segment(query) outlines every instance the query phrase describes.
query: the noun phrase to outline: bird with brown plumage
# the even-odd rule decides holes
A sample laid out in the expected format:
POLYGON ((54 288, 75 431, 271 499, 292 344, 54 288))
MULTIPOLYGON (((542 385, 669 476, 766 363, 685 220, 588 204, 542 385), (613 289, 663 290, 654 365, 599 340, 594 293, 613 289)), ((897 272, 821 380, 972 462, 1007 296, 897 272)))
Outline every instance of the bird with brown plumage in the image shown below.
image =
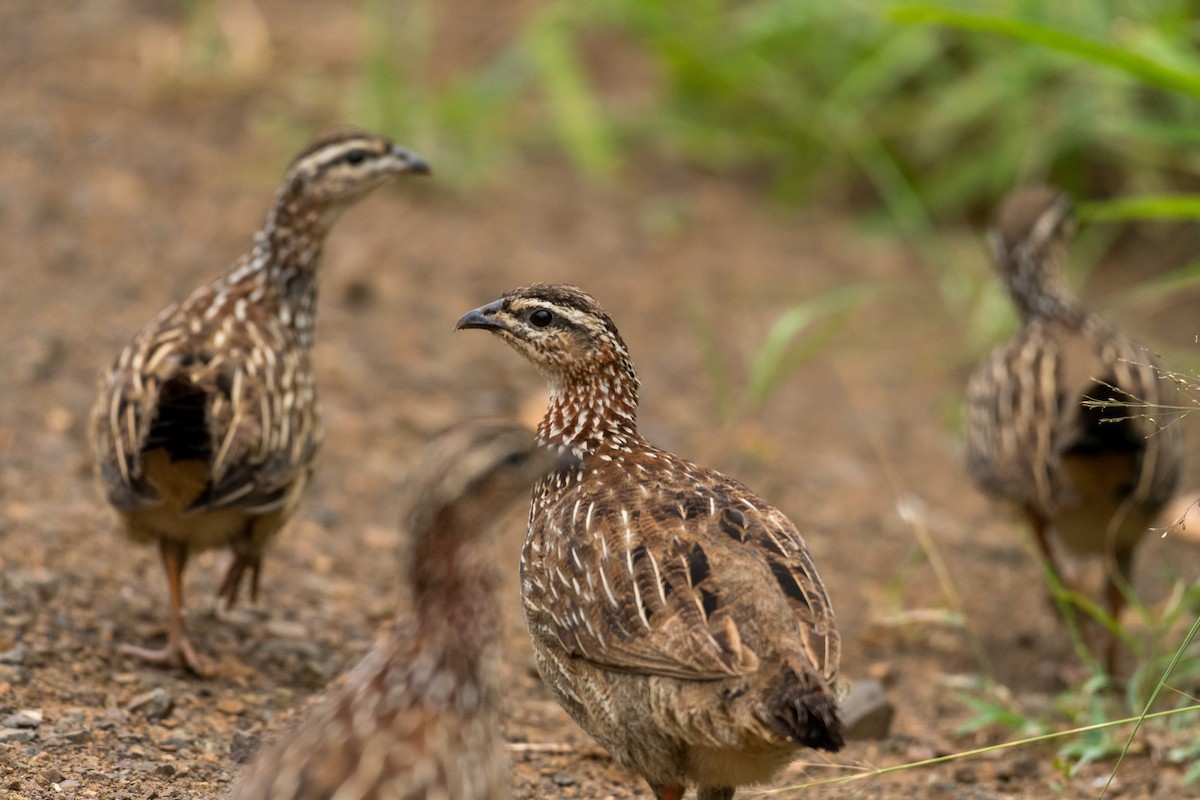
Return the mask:
MULTIPOLYGON (((1015 505, 1029 521, 1035 543, 1059 580, 1064 575, 1053 540, 1076 555, 1099 556, 1106 560, 1106 611, 1119 623, 1135 549, 1177 486, 1183 464, 1182 435, 1171 408, 1177 404, 1175 383, 1163 374, 1158 358, 1084 307, 1063 283, 1059 272, 1076 225, 1071 202, 1065 194, 1049 186, 1014 191, 1001 205, 988 237, 993 260, 1019 314, 1020 328, 1012 340, 998 347, 973 375, 967 388, 966 453, 970 475, 987 494, 1015 505)), ((1116 669, 1117 638, 1110 634, 1104 658, 1110 673, 1116 669)))
POLYGON ((526 357, 549 382, 552 397, 537 434, 543 447, 580 457, 580 464, 554 471, 535 487, 521 566, 522 597, 539 671, 565 710, 619 762, 644 777, 658 800, 680 800, 689 785, 697 783, 699 800, 731 800, 738 786, 766 781, 807 748, 837 751, 844 743, 836 690, 840 643, 831 604, 802 537, 786 516, 737 481, 652 446, 637 430, 638 381, 628 350, 612 319, 588 293, 568 285, 536 284, 514 290, 462 316, 456 327, 489 330, 526 357))
POLYGON ((497 715, 498 606, 494 593, 495 571, 486 536, 516 499, 526 496, 533 482, 569 460, 538 447, 531 431, 516 425, 472 422, 453 429, 431 443, 409 491, 407 527, 411 545, 406 584, 412 591, 413 612, 400 617, 391 631, 304 720, 249 767, 233 791, 232 800, 324 800, 341 796, 361 800, 502 800, 509 796, 509 767, 497 715))
POLYGON ((135 542, 158 545, 169 587, 168 639, 161 650, 124 645, 120 651, 149 662, 203 671, 183 625, 183 573, 191 553, 227 546, 235 555, 218 592, 229 606, 236 602, 243 579, 249 576, 251 597, 257 596, 262 553, 295 509, 310 475, 320 438, 317 397, 311 366, 319 270, 327 234, 341 213, 394 175, 429 172, 423 160, 374 133, 341 129, 316 138, 295 157, 282 182, 252 248, 228 273, 167 308, 136 335, 103 378, 91 420, 90 437, 98 481, 124 535, 135 542))

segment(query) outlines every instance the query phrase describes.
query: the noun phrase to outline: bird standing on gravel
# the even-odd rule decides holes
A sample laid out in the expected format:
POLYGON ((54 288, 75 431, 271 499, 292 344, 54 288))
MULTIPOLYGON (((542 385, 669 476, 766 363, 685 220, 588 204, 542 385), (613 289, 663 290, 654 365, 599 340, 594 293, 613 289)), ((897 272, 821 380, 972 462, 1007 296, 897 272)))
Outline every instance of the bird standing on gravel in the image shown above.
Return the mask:
POLYGON ((338 797, 384 800, 498 800, 509 797, 509 767, 497 718, 496 651, 499 643, 493 567, 484 538, 502 512, 550 470, 570 459, 539 448, 531 432, 517 425, 478 423, 454 428, 433 443, 417 471, 407 524, 413 547, 408 572, 415 612, 399 619, 391 632, 348 676, 342 687, 322 699, 303 723, 252 764, 233 792, 232 800, 322 800, 338 797))
MULTIPOLYGON (((1001 206, 988 237, 994 263, 1011 296, 1020 317, 1020 329, 1013 340, 997 349, 969 380, 966 436, 968 468, 976 483, 990 495, 1016 504, 1030 521, 1034 539, 1056 576, 1062 573, 1050 541, 1050 531, 1072 553, 1105 556, 1108 576, 1106 596, 1109 614, 1119 620, 1136 545, 1171 496, 1182 469, 1182 439, 1179 424, 1164 424, 1176 399, 1176 384, 1163 376, 1155 355, 1130 341, 1080 304, 1061 282, 1059 271, 1075 227, 1070 199, 1054 188, 1042 187, 1015 191, 1001 206), (1132 404, 1112 407, 1085 407, 1085 399, 1132 404)), ((1106 657, 1110 671, 1114 668, 1116 637, 1112 637, 1106 657)))
POLYGON ((103 379, 89 431, 100 484, 126 535, 137 542, 158 543, 167 577, 170 605, 166 646, 156 650, 123 645, 121 651, 148 661, 201 671, 200 662, 186 635, 182 618, 182 577, 189 553, 217 547, 230 547, 235 556, 218 593, 230 606, 236 601, 244 574, 250 573, 252 597, 257 595, 260 564, 265 547, 293 512, 309 478, 320 437, 316 394, 310 363, 317 295, 317 275, 327 234, 340 213, 395 174, 429 172, 424 162, 379 135, 340 129, 317 138, 298 154, 283 180, 252 250, 226 275, 164 310, 135 336, 103 379))
POLYGON ((651 446, 637 431, 638 381, 625 344, 611 318, 590 295, 572 286, 538 284, 514 290, 460 318, 456 327, 490 330, 531 361, 550 383, 551 401, 538 430, 539 442, 552 450, 577 454, 582 463, 552 473, 536 485, 522 561, 522 595, 540 674, 569 714, 621 763, 646 778, 658 800, 679 800, 690 783, 697 783, 699 800, 730 800, 738 785, 766 781, 806 747, 837 751, 844 741, 834 690, 841 644, 830 603, 800 534, 784 515, 736 481, 651 446))

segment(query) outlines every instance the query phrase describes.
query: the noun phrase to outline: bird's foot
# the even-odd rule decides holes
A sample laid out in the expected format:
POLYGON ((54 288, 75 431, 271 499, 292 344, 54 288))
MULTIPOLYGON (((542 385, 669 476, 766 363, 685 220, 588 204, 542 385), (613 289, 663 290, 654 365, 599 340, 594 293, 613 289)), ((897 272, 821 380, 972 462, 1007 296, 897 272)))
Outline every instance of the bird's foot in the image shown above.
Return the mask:
POLYGON ((226 610, 232 609, 238 602, 241 586, 248 575, 250 583, 250 599, 252 603, 257 601, 261 558, 256 556, 250 556, 235 554, 217 592, 218 599, 223 602, 226 610))
POLYGON ((162 648, 145 648, 132 645, 124 644, 119 647, 119 652, 150 664, 180 668, 184 669, 198 676, 204 676, 208 673, 204 668, 200 659, 186 638, 170 641, 162 648))

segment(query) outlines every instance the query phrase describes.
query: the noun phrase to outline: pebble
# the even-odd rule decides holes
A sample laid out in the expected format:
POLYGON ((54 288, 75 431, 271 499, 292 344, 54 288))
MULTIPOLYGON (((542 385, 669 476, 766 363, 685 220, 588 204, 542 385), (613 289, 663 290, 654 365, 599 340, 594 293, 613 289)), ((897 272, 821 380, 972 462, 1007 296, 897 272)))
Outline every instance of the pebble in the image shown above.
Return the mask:
POLYGON ((0 727, 0 743, 18 742, 31 741, 35 736, 35 731, 27 728, 16 728, 0 727))
POLYGON ((24 685, 30 682, 32 675, 31 671, 25 666, 0 663, 0 682, 11 685, 24 685))
POLYGON ((310 638, 308 629, 304 624, 297 622, 285 620, 272 620, 266 624, 265 628, 268 634, 276 638, 297 641, 302 641, 310 638))
POLYGON ((23 709, 15 713, 6 715, 0 719, 0 727, 15 728, 36 728, 41 725, 44 716, 42 709, 23 709))
POLYGON ((22 383, 44 382, 53 376, 61 366, 65 352, 65 348, 62 341, 54 336, 39 335, 37 336, 28 336, 20 342, 15 362, 9 365, 22 383))
POLYGON ((17 665, 24 665, 29 661, 31 653, 28 648, 23 645, 19 644, 0 654, 0 664, 17 665))
POLYGON ((44 424, 47 430, 53 433, 65 433, 69 431, 74 424, 74 417, 69 410, 60 407, 52 409, 46 413, 44 424))
POLYGON ((259 750, 261 746, 261 737, 256 734, 241 730, 235 730, 230 745, 230 759, 237 764, 245 764, 250 762, 259 750))
POLYGON ((138 712, 149 719, 161 719, 169 715, 174 706, 173 697, 164 689, 159 687, 138 695, 131 699, 126 707, 128 710, 138 712))
POLYGON ((551 779, 554 784, 561 787, 568 787, 577 785, 577 781, 571 773, 565 771, 561 771, 554 774, 551 779))
POLYGON ((242 713, 246 707, 245 703, 235 698, 223 698, 217 702, 216 706, 217 710, 225 714, 232 715, 237 715, 242 713))
POLYGON ((854 682, 849 692, 841 704, 841 715, 847 731, 847 738, 853 740, 874 740, 886 738, 890 732, 895 710, 894 706, 887 697, 881 681, 872 679, 862 679, 854 682))

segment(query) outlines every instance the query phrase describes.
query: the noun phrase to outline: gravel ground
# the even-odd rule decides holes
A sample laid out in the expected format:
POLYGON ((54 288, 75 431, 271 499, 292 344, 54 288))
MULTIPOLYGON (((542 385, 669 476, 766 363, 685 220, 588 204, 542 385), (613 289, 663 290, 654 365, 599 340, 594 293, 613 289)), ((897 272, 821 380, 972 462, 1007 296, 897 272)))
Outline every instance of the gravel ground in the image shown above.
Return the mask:
MULTIPOLYGON (((1016 709, 1035 716, 1080 675, 1016 522, 990 508, 965 482, 956 430, 962 381, 983 350, 961 334, 962 313, 945 307, 920 264, 893 242, 867 235, 837 215, 769 209, 742 183, 650 164, 629 169, 613 187, 590 187, 548 159, 526 153, 493 182, 464 192, 454 152, 431 142, 410 142, 434 164, 435 177, 382 190, 345 218, 327 249, 316 359, 328 433, 313 487, 266 562, 260 606, 218 613, 211 602, 227 555, 206 553, 188 569, 187 616, 193 641, 212 667, 208 680, 145 667, 117 654, 117 643, 156 643, 164 630, 165 592, 157 554, 117 538, 95 494, 85 447, 86 418, 99 373, 131 334, 163 306, 222 271, 245 249, 293 149, 313 130, 340 119, 357 66, 358 21, 333 3, 231 0, 223 13, 259 13, 270 38, 239 43, 242 67, 211 73, 189 69, 174 6, 149 0, 58 3, 23 1, 0 6, 0 488, 0 791, 4 798, 211 798, 223 796, 240 765, 305 709, 319 691, 363 654, 405 598, 398 584, 399 503, 410 462, 429 435, 466 416, 497 415, 535 420, 544 397, 536 374, 495 341, 451 332, 457 315, 520 283, 555 279, 584 285, 606 304, 625 334, 643 378, 643 428, 652 441, 741 478, 793 516, 810 544, 840 618, 847 676, 880 680, 897 713, 889 735, 791 769, 777 786, 935 756, 1005 740, 1000 729, 957 735, 970 713, 958 696, 982 671, 973 641, 1016 709), (696 318, 732 371, 734 392, 772 320, 791 305, 848 281, 871 285, 874 298, 763 406, 724 416, 696 318), (965 627, 938 623, 947 602, 917 544, 913 519, 928 530, 962 596, 965 627)), ((516 511, 495 545, 508 613, 506 722, 519 797, 632 798, 648 793, 567 719, 537 679, 518 612, 515 575, 524 515, 516 511)), ((1043 745, 806 793, 817 797, 1039 798, 1096 796, 1110 766, 1090 765, 1068 779, 1043 745)), ((499 45, 514 20, 458 1, 436 18, 433 70, 451 72, 499 45)), ((1183 768, 1164 759, 1180 737, 1158 729, 1137 741, 1109 797, 1180 798, 1183 768)), ((1177 537, 1146 541, 1136 586, 1152 604, 1164 599, 1176 575, 1196 575, 1197 554, 1177 537)), ((1189 355, 1196 329, 1184 296, 1119 322, 1171 354, 1189 355)), ((1107 305, 1149 268, 1098 272, 1095 299, 1107 305)), ((948 237, 965 270, 987 272, 978 238, 968 232, 948 237)))

